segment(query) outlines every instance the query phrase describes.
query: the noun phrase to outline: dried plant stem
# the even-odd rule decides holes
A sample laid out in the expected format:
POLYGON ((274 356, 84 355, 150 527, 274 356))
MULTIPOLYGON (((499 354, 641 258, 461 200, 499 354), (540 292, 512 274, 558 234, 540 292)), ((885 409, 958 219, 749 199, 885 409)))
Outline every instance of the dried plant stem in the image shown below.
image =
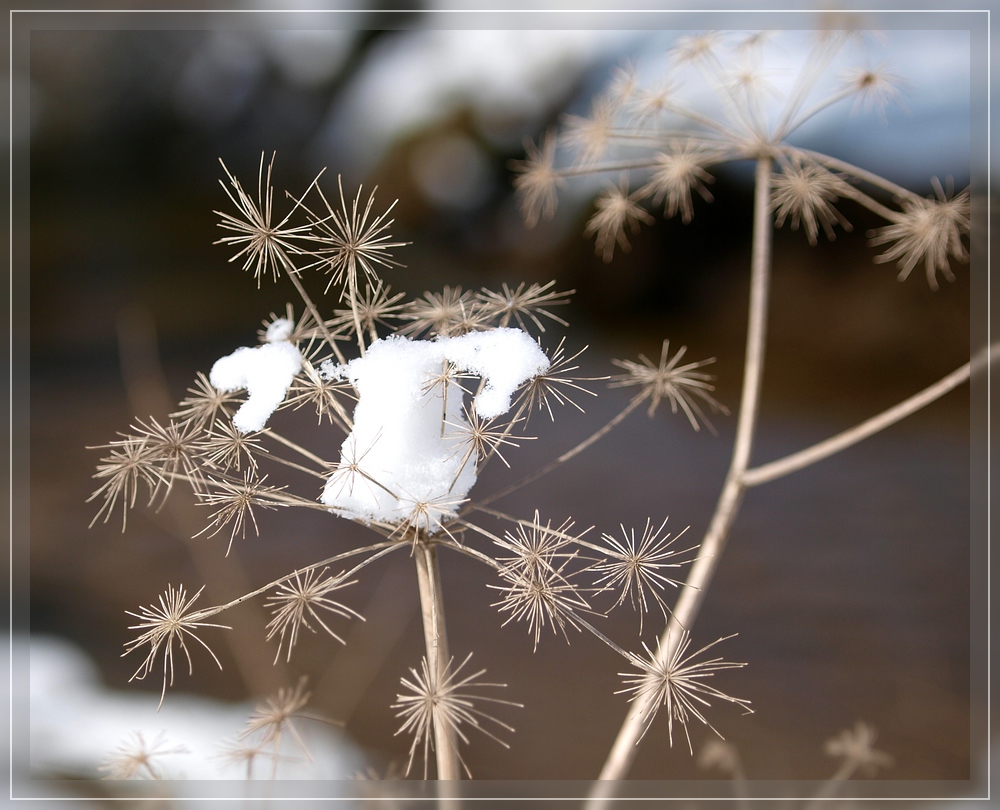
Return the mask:
MULTIPOLYGON (((744 379, 732 460, 714 515, 687 580, 683 587, 659 646, 658 657, 664 661, 674 652, 672 648, 683 635, 682 630, 691 631, 707 589, 719 561, 744 491, 743 475, 748 466, 758 410, 763 369, 767 306, 771 263, 772 225, 769 207, 772 160, 770 156, 758 157, 756 168, 750 298, 744 379)), ((633 701, 599 777, 603 781, 622 779, 626 776, 636 754, 654 691, 649 689, 646 695, 633 701)), ((597 806, 602 806, 606 792, 599 783, 594 796, 597 806)))
MULTIPOLYGON (((416 564, 428 669, 437 684, 442 682, 450 660, 449 654, 439 570, 435 545, 419 539, 412 551, 416 564)), ((460 780, 461 768, 454 728, 445 723, 434 723, 434 744, 437 766, 437 779, 442 780, 460 780)))
POLYGON ((746 470, 743 476, 743 484, 747 487, 763 484, 804 468, 853 445, 901 420, 939 398, 969 379, 972 363, 969 362, 917 394, 877 415, 830 438, 778 460, 746 470))
POLYGON ((346 358, 337 346, 334 338, 327 327, 323 318, 302 285, 298 277, 298 271, 283 252, 281 256, 284 262, 286 274, 292 282, 323 335, 341 364, 346 364, 346 358))
POLYGON ((325 470, 329 469, 330 464, 310 451, 275 432, 271 428, 266 428, 262 432, 282 444, 314 462, 325 470))
POLYGON ((549 464, 500 491, 482 499, 478 503, 469 505, 463 512, 481 507, 493 502, 537 480, 560 466, 585 450, 604 436, 620 423, 640 404, 645 401, 646 395, 640 394, 633 398, 623 410, 596 432, 560 456, 549 464))

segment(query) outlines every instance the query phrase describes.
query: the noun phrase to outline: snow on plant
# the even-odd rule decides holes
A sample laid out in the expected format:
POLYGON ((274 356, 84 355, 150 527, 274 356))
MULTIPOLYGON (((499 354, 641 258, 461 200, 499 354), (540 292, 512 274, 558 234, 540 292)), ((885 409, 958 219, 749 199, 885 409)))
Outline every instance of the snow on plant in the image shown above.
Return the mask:
MULTIPOLYGON (((223 186, 239 214, 221 213, 221 227, 232 233, 221 240, 256 278, 288 279, 302 299, 299 314, 291 304, 265 322, 259 346, 238 348, 201 375, 165 426, 150 418, 108 445, 95 477, 103 482, 91 498, 104 500, 95 520, 122 508, 122 523, 144 488, 157 501, 181 481, 190 485, 197 500, 211 509, 200 535, 227 538, 226 552, 252 528, 261 510, 305 508, 356 521, 378 535, 375 543, 341 552, 291 572, 226 603, 194 609, 195 599, 213 588, 208 581, 189 599, 184 585, 169 585, 157 603, 132 614, 142 620, 125 652, 145 654, 134 679, 162 673, 162 697, 184 663, 190 673, 198 650, 220 663, 201 633, 230 628, 211 619, 255 596, 271 614, 264 640, 276 644, 275 659, 291 656, 302 629, 323 631, 341 643, 335 622, 361 616, 339 596, 369 564, 400 549, 415 560, 427 654, 401 678, 402 692, 390 706, 402 721, 400 732, 413 735, 408 771, 418 751, 434 752, 437 777, 456 780, 468 771, 457 750, 471 728, 506 745, 497 734, 512 727, 483 709, 520 706, 514 701, 480 695, 483 671, 465 670, 472 652, 457 660, 450 651, 437 554, 460 553, 494 570, 501 621, 523 623, 537 646, 544 631, 587 631, 632 664, 639 659, 591 624, 602 614, 626 602, 643 613, 654 603, 666 615, 665 589, 678 585, 670 574, 690 561, 693 548, 677 548, 664 520, 648 520, 640 542, 623 524, 624 541, 609 533, 593 541, 569 519, 512 516, 485 506, 582 453, 644 402, 654 411, 663 398, 694 420, 702 405, 719 411, 704 361, 678 365, 683 349, 659 366, 616 418, 545 467, 476 503, 469 499, 483 466, 519 447, 531 417, 542 410, 552 419, 561 404, 583 410, 578 401, 596 379, 577 376, 580 350, 570 353, 563 338, 546 350, 547 326, 568 324, 552 311, 570 300, 553 282, 470 292, 451 286, 408 302, 381 280, 377 268, 396 265, 389 212, 377 210, 374 192, 347 200, 339 183, 336 198, 323 192, 319 176, 275 225, 270 165, 262 157, 254 196, 227 170, 223 186), (312 409, 318 420, 317 447, 330 448, 330 431, 342 434, 338 459, 331 459, 282 435, 283 411, 312 409), (321 494, 298 495, 278 480, 283 465, 320 480, 321 494), (325 314, 306 292, 300 278, 309 273, 324 275, 334 301, 325 314), (477 514, 507 520, 510 529, 499 535, 476 522, 477 514)), ((711 695, 747 705, 714 690, 711 695)))
MULTIPOLYGON (((794 137, 803 124, 852 99, 854 109, 881 112, 899 96, 898 78, 886 65, 842 68, 847 44, 862 38, 862 32, 814 31, 809 55, 791 72, 779 34, 707 32, 679 37, 666 70, 647 83, 635 65, 618 68, 608 90, 594 99, 589 116, 566 116, 562 130, 545 134, 540 146, 527 142, 527 159, 513 164, 525 222, 530 226, 556 212, 559 189, 581 175, 603 175, 609 180, 584 231, 595 239, 597 253, 610 263, 616 247, 629 251, 629 236, 654 220, 643 204, 662 207, 664 216, 690 221, 698 205, 711 202, 712 167, 746 160, 755 164, 751 281, 744 381, 730 468, 714 514, 655 651, 636 663, 641 674, 630 676, 631 707, 599 777, 603 786, 626 776, 650 720, 660 703, 668 703, 671 720, 683 722, 694 707, 683 699, 680 662, 746 489, 810 465, 902 419, 970 378, 970 362, 913 397, 851 429, 790 456, 755 468, 750 465, 763 371, 773 229, 789 223, 792 229, 802 228, 810 244, 817 245, 820 229, 831 240, 838 229, 851 230, 849 219, 836 207, 842 200, 859 204, 889 223, 869 233, 871 245, 887 247, 874 261, 897 263, 901 282, 922 264, 929 287, 938 289, 938 275, 953 281, 952 261, 969 261, 965 240, 970 232, 970 189, 955 193, 933 178, 934 196, 925 198, 860 167, 794 144, 794 137)), ((616 384, 641 386, 655 405, 656 397, 674 399, 660 377, 671 369, 666 344, 659 366, 647 360, 619 363, 626 371, 616 384)), ((688 368, 690 390, 697 394, 697 363, 688 368)), ((597 806, 609 791, 600 786, 593 795, 597 806)), ((687 405, 680 403, 694 425, 696 414, 687 405)))

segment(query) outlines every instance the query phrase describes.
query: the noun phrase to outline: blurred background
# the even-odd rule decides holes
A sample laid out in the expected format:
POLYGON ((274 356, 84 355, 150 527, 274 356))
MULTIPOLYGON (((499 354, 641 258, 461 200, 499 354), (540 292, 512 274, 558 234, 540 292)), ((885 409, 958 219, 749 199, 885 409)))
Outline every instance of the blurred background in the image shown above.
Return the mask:
MULTIPOLYGON (((121 657, 131 610, 153 601, 169 582, 198 589, 211 572, 204 603, 218 602, 309 562, 369 540, 364 528, 325 515, 260 514, 260 536, 237 542, 226 559, 224 537, 189 539, 204 523, 204 509, 181 492, 159 513, 137 507, 123 535, 116 519, 90 527, 97 451, 139 416, 166 417, 199 372, 240 345, 252 345, 261 320, 297 299, 290 284, 255 281, 231 263, 214 210, 228 210, 219 158, 251 188, 263 153, 275 153, 274 186, 298 196, 323 166, 325 189, 377 186, 381 204, 398 199, 392 231, 403 267, 384 273, 393 290, 415 296, 450 285, 470 290, 553 280, 576 295, 546 343, 565 333, 572 352, 586 345, 584 376, 615 374, 610 358, 658 357, 664 338, 696 360, 716 356, 717 398, 735 411, 741 384, 752 195, 746 165, 717 170, 711 205, 696 199, 693 223, 659 217, 607 266, 582 234, 601 183, 581 183, 562 196, 556 219, 525 229, 512 190, 511 162, 567 113, 583 114, 623 60, 654 66, 681 32, 593 30, 497 31, 435 30, 427 17, 401 20, 401 30, 367 30, 362 16, 357 29, 36 31, 31 36, 30 90, 31 252, 31 633, 70 641, 90 656, 101 688, 145 694, 153 727, 159 682, 127 683, 139 661, 121 657)), ((752 717, 723 704, 711 709, 710 721, 738 748, 750 779, 824 779, 836 769, 822 743, 859 719, 873 724, 895 764, 882 778, 965 780, 978 765, 970 756, 970 402, 965 385, 921 413, 831 460, 748 493, 694 634, 696 647, 735 632, 718 653, 747 667, 718 676, 719 689, 753 701, 752 717)), ((773 296, 756 462, 780 457, 844 429, 929 385, 969 359, 970 286, 968 266, 954 265, 957 280, 931 292, 920 267, 901 285, 892 266, 873 263, 865 232, 882 224, 844 202, 853 230, 811 249, 802 231, 776 230, 773 296)), ((462 755, 480 779, 588 779, 597 774, 626 710, 617 657, 587 635, 545 636, 535 653, 523 625, 502 626, 488 575, 466 559, 443 558, 442 571, 452 651, 486 671, 522 709, 500 707, 498 717, 516 727, 508 750, 481 736, 462 755)), ((259 606, 230 614, 236 630, 215 644, 223 670, 195 650, 195 675, 180 672, 167 704, 184 692, 239 704, 309 675, 313 711, 343 722, 346 739, 379 774, 405 765, 408 745, 389 706, 423 646, 411 561, 402 555, 369 568, 345 596, 368 621, 342 624, 346 647, 321 636, 303 638, 290 665, 272 667, 259 606)), ((640 411, 575 462, 502 501, 503 510, 612 533, 666 517, 694 543, 704 533, 728 464, 735 418, 718 417, 716 437, 662 408, 652 420, 640 411)), ((802 134, 801 145, 826 151, 925 194, 934 175, 965 188, 970 174, 969 33, 893 31, 848 55, 856 64, 888 63, 905 81, 902 102, 880 116, 837 107, 802 134)), ((593 384, 600 396, 532 426, 539 437, 484 473, 472 494, 487 494, 547 462, 603 424, 627 403, 630 391, 593 384)), ((650 730, 631 773, 635 779, 713 779, 660 722, 650 730)), ((636 617, 622 607, 599 626, 624 647, 640 650, 636 617)), ((339 438, 300 412, 286 432, 334 453, 339 438)), ((86 767, 32 753, 42 774, 79 776, 86 767)), ((791 60, 810 43, 804 33, 781 40, 791 60)), ((696 753, 712 734, 697 724, 690 729, 696 753)), ((87 734, 67 721, 65 735, 87 734)))

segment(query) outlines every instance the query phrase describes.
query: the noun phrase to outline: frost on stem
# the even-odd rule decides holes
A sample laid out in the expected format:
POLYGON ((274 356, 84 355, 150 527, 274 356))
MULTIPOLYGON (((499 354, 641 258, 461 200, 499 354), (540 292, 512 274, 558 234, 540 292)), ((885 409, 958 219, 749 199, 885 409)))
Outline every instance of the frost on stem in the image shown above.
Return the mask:
POLYGON ((413 341, 397 335, 372 343, 365 355, 344 366, 326 366, 326 376, 348 378, 360 395, 354 415, 353 429, 342 446, 340 465, 328 481, 320 500, 345 517, 394 523, 417 520, 418 527, 433 534, 440 529, 442 519, 453 513, 477 479, 475 447, 468 453, 456 453, 454 434, 473 430, 463 411, 461 389, 449 377, 441 378, 441 368, 449 366, 481 378, 483 384, 473 402, 478 419, 488 420, 507 412, 516 388, 548 368, 549 361, 534 341, 521 330, 503 328, 429 341, 413 341), (414 512, 420 503, 447 507, 414 512))

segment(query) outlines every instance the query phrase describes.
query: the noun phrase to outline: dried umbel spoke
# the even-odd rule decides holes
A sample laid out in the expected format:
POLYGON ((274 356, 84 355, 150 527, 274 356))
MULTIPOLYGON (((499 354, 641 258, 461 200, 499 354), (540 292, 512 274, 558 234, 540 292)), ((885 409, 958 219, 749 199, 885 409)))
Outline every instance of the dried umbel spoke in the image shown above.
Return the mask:
POLYGON ((612 260, 616 243, 627 253, 631 247, 625 232, 627 226, 635 236, 639 231, 639 221, 652 225, 653 219, 636 201, 642 197, 641 191, 630 195, 628 189, 628 175, 623 173, 618 186, 610 186, 595 202, 597 210, 588 222, 584 232, 585 236, 596 235, 596 250, 606 263, 612 260))
POLYGON ((100 447, 100 449, 109 449, 110 453, 97 466, 97 471, 92 477, 105 482, 87 499, 88 503, 100 497, 105 500, 90 524, 91 528, 103 516, 103 522, 107 522, 120 498, 122 505, 122 531, 125 532, 128 510, 134 507, 140 482, 144 483, 149 489, 151 497, 163 481, 162 474, 149 449, 145 437, 125 436, 124 438, 100 447))
POLYGON ((285 487, 270 487, 263 484, 267 476, 257 479, 249 469, 244 472, 243 480, 227 480, 210 477, 209 482, 216 490, 198 494, 202 501, 208 505, 220 507, 212 514, 210 524, 200 534, 213 529, 207 536, 214 537, 227 525, 232 524, 231 535, 227 549, 228 554, 237 533, 245 538, 247 519, 252 523, 255 533, 260 536, 253 510, 255 506, 266 509, 274 509, 288 504, 273 498, 285 487))
POLYGON ((687 347, 683 347, 671 358, 669 354, 669 341, 664 340, 659 364, 655 364, 643 355, 639 355, 640 363, 626 360, 612 360, 614 364, 626 370, 626 374, 613 377, 609 387, 641 386, 641 390, 637 396, 650 399, 649 413, 651 417, 663 399, 669 400, 672 413, 676 413, 679 406, 683 410, 693 428, 699 430, 701 421, 714 433, 714 429, 694 397, 700 398, 714 412, 728 414, 728 410, 709 394, 716 389, 711 383, 715 376, 697 370, 716 361, 715 357, 679 366, 687 347))
POLYGON ((498 327, 508 327, 514 319, 523 331, 530 332, 525 321, 531 321, 540 332, 545 332, 545 327, 539 316, 543 316, 564 326, 568 326, 567 322, 549 311, 547 307, 567 305, 574 290, 560 292, 554 290, 555 280, 542 285, 534 283, 526 287, 524 281, 513 290, 505 283, 502 284, 502 291, 498 293, 484 288, 477 296, 481 304, 484 316, 491 320, 498 319, 498 327))
POLYGON ((328 569, 319 572, 315 569, 309 569, 303 573, 295 573, 293 577, 278 585, 276 592, 265 599, 265 606, 272 611, 273 617, 267 626, 267 641, 278 635, 279 640, 275 663, 280 658, 282 647, 286 646, 286 660, 290 661, 292 650, 297 642, 300 630, 304 628, 315 633, 314 622, 333 638, 343 644, 344 640, 325 623, 322 612, 345 618, 355 617, 363 620, 362 616, 352 609, 333 599, 328 595, 357 582, 356 580, 346 581, 342 575, 324 577, 328 569))
MULTIPOLYGON (((470 728, 479 731, 507 748, 510 746, 498 737, 490 727, 494 726, 508 732, 515 731, 511 726, 493 717, 478 707, 478 703, 488 703, 522 707, 522 704, 481 695, 475 690, 493 688, 505 688, 505 684, 484 683, 479 681, 485 670, 469 674, 462 672, 471 658, 471 652, 458 666, 454 666, 454 659, 449 660, 448 664, 440 674, 429 667, 426 657, 422 659, 420 671, 410 667, 410 676, 401 678, 401 684, 405 691, 392 705, 403 722, 396 734, 413 734, 406 775, 410 773, 417 750, 422 746, 424 761, 424 779, 427 778, 428 756, 434 745, 435 730, 442 727, 450 730, 465 743, 469 742, 465 731, 470 728)), ((463 761, 466 774, 471 778, 471 773, 463 761)))
POLYGON ((215 422, 205 439, 200 444, 201 453, 205 463, 226 472, 232 469, 240 471, 244 468, 253 474, 257 473, 257 461, 253 454, 269 452, 259 444, 260 432, 242 433, 228 420, 215 422))
POLYGON ((717 644, 735 636, 722 637, 689 655, 690 639, 688 631, 680 631, 679 637, 668 655, 661 658, 660 651, 654 653, 643 643, 647 656, 630 655, 631 663, 638 669, 638 673, 620 673, 626 686, 615 694, 631 694, 630 701, 642 701, 646 708, 642 718, 644 735, 661 707, 665 707, 668 715, 668 735, 672 747, 675 721, 683 727, 689 750, 693 755, 688 726, 693 717, 722 737, 701 712, 710 706, 710 698, 738 704, 750 713, 748 700, 732 697, 703 682, 720 671, 742 667, 746 664, 727 662, 720 658, 695 660, 717 644))
POLYGON ((967 188, 955 196, 949 196, 936 177, 933 181, 936 196, 923 200, 918 198, 902 200, 903 212, 893 224, 875 230, 869 234, 871 245, 891 245, 886 251, 875 258, 876 262, 898 261, 900 281, 906 279, 917 263, 923 260, 929 286, 936 290, 938 286, 936 275, 938 271, 949 281, 955 280, 949 265, 949 256, 963 262, 968 261, 968 253, 961 238, 970 232, 970 190, 967 188))
POLYGON ((824 749, 829 756, 844 759, 844 768, 852 773, 859 768, 866 776, 871 776, 880 768, 892 767, 894 761, 892 756, 873 747, 878 734, 874 727, 859 720, 852 729, 845 729, 825 742, 824 749))
POLYGON ((346 202, 341 179, 338 175, 339 207, 334 207, 317 186, 326 213, 320 216, 310 213, 314 227, 313 240, 321 246, 313 253, 330 277, 326 290, 335 285, 342 287, 341 296, 357 300, 359 274, 373 285, 378 281, 377 266, 390 267, 402 265, 392 259, 390 251, 408 244, 403 242, 393 242, 389 231, 394 221, 388 217, 396 204, 395 200, 382 214, 372 215, 377 187, 372 190, 366 203, 361 205, 362 188, 360 186, 350 206, 346 202))
POLYGON ((849 232, 853 227, 833 205, 838 198, 852 191, 844 179, 815 163, 805 162, 796 155, 782 163, 781 172, 772 174, 772 189, 771 206, 776 215, 775 225, 780 228, 787 218, 791 220, 791 229, 797 230, 801 221, 810 245, 816 245, 820 225, 830 241, 835 238, 834 225, 838 224, 849 232))
POLYGON ((544 136, 540 149, 528 138, 524 143, 527 159, 522 161, 511 161, 510 167, 517 175, 513 182, 521 201, 521 209, 526 225, 530 228, 536 226, 540 216, 550 220, 554 215, 557 207, 557 186, 565 186, 565 181, 553 167, 557 144, 555 134, 550 131, 544 136))
POLYGON ((192 607, 202 592, 203 588, 189 598, 183 585, 175 589, 168 585, 168 589, 159 598, 159 604, 140 608, 138 612, 127 611, 128 615, 135 617, 140 622, 127 629, 141 631, 139 636, 126 644, 123 656, 147 647, 146 657, 130 680, 142 680, 152 672, 157 658, 162 652, 163 662, 163 683, 159 706, 163 701, 167 686, 174 684, 175 664, 175 645, 184 655, 187 661, 189 674, 193 673, 193 664, 188 645, 192 640, 203 646, 221 670, 221 663, 206 643, 195 634, 202 628, 232 629, 225 625, 209 623, 202 620, 218 612, 211 608, 193 612, 192 607))
POLYGON ((463 292, 460 286, 455 287, 445 286, 441 293, 425 292, 423 298, 412 301, 399 317, 411 323, 399 330, 399 334, 414 335, 426 332, 435 336, 458 336, 469 332, 487 328, 489 321, 480 302, 472 292, 463 292))
POLYGON ((603 550, 607 560, 594 565, 592 570, 601 575, 595 583, 603 589, 621 591, 615 606, 619 606, 628 599, 633 608, 641 608, 639 633, 642 634, 643 616, 649 609, 647 594, 654 600, 666 619, 669 610, 662 596, 663 589, 668 585, 676 588, 683 583, 662 572, 668 569, 677 569, 690 563, 691 559, 683 559, 683 555, 693 551, 697 546, 681 549, 670 548, 687 529, 674 538, 669 532, 664 533, 667 518, 657 527, 648 518, 642 534, 637 540, 635 529, 628 530, 622 525, 622 539, 606 533, 602 535, 607 545, 603 550))
POLYGON ((223 168, 229 181, 229 186, 220 180, 222 187, 239 212, 239 217, 219 211, 214 212, 223 219, 218 226, 237 234, 219 239, 215 244, 227 244, 240 249, 229 259, 230 263, 244 257, 243 270, 248 270, 252 267, 259 286, 261 278, 269 272, 277 280, 279 271, 291 268, 286 253, 298 251, 292 240, 309 238, 310 225, 289 226, 288 222, 294 211, 294 207, 278 224, 273 223, 272 210, 273 188, 271 184, 271 174, 274 156, 267 167, 266 180, 264 173, 264 157, 262 153, 258 179, 257 197, 256 201, 246 192, 220 159, 223 168))
POLYGON ((579 377, 569 374, 580 369, 574 363, 587 348, 587 346, 570 356, 564 355, 564 339, 560 339, 558 346, 552 353, 548 368, 534 376, 518 391, 518 414, 523 413, 526 423, 535 409, 544 409, 554 422, 553 402, 559 405, 569 404, 583 413, 583 409, 572 397, 577 392, 593 396, 597 394, 583 387, 578 383, 598 380, 607 378, 579 377))
POLYGON ((242 401, 236 392, 223 392, 215 388, 203 372, 197 372, 194 387, 187 389, 190 395, 179 402, 180 410, 171 414, 169 418, 182 422, 190 422, 200 428, 210 424, 217 419, 226 419, 231 418, 236 409, 229 406, 239 405, 242 401))
POLYGON ((123 741, 118 746, 115 751, 108 755, 98 767, 98 771, 105 773, 104 780, 126 780, 136 778, 159 780, 164 777, 156 762, 164 756, 189 753, 188 749, 181 745, 167 745, 163 731, 151 742, 147 743, 141 731, 134 731, 123 741))

